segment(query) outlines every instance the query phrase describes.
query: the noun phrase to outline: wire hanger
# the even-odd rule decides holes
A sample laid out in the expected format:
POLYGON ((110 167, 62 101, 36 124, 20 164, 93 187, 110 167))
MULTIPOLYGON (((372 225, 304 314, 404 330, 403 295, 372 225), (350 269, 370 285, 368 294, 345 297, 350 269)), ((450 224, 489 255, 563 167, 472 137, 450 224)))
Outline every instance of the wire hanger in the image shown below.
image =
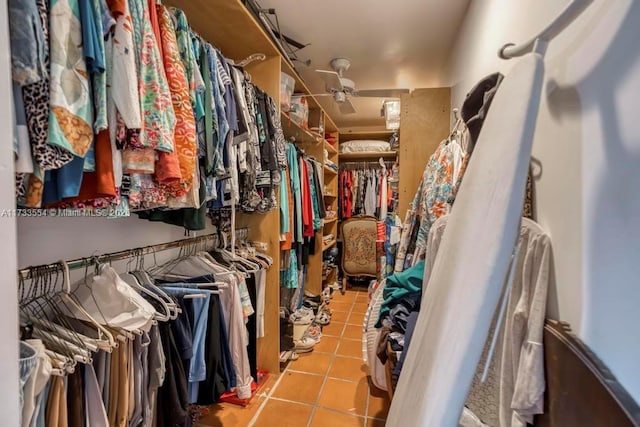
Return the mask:
POLYGON ((257 61, 263 61, 266 59, 266 55, 262 53, 255 53, 238 62, 235 62, 235 66, 236 65, 244 68, 245 67, 252 62, 257 61))

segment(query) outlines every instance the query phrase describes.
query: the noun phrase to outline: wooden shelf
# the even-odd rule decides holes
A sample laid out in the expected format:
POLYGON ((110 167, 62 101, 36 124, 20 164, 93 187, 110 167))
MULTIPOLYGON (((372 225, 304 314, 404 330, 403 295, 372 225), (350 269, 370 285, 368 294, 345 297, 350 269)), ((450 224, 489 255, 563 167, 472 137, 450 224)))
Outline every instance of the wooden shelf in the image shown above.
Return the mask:
POLYGON ((340 160, 368 160, 377 159, 381 157, 384 159, 395 159, 397 156, 397 151, 392 151, 388 152, 364 152, 344 153, 340 153, 340 160))
POLYGON ((323 226, 329 225, 336 222, 337 221, 337 217, 335 217, 331 219, 326 220, 328 219, 323 220, 323 226))
POLYGON ((337 242, 337 239, 335 239, 326 244, 323 243, 323 247, 322 250, 323 252, 335 246, 337 242))
POLYGON ((324 167, 325 171, 331 174, 337 175, 338 173, 339 172, 333 169, 327 165, 324 165, 324 167))
POLYGON ((163 2, 168 6, 174 6, 183 10, 186 15, 191 28, 222 51, 224 55, 234 60, 239 61, 255 53, 262 53, 269 57, 280 55, 279 51, 251 13, 246 8, 240 0, 167 0, 163 2))
POLYGON ((288 114, 282 111, 281 116, 282 127, 284 135, 287 139, 291 138, 295 139, 296 143, 307 144, 318 144, 322 139, 318 135, 311 132, 307 130, 302 127, 297 123, 295 121, 291 120, 288 114))
POLYGON ((324 142, 325 150, 326 148, 330 155, 331 154, 337 155, 338 153, 338 151, 336 147, 325 140, 324 142))
POLYGON ((355 140, 388 140, 392 136, 394 132, 389 130, 347 130, 343 131, 340 131, 339 137, 341 142, 345 142, 355 140))

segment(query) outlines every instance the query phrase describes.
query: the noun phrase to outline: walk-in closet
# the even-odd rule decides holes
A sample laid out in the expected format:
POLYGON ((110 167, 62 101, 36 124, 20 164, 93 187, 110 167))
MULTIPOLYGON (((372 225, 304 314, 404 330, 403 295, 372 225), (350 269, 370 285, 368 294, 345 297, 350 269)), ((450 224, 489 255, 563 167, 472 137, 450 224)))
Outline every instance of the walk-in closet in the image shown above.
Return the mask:
POLYGON ((4 277, 0 289, 0 427, 640 427, 640 286, 640 196, 640 131, 634 118, 640 109, 640 3, 632 0, 414 0, 384 1, 200 0, 8 0, 0 5, 0 123, 5 143, 0 146, 0 265, 4 277))

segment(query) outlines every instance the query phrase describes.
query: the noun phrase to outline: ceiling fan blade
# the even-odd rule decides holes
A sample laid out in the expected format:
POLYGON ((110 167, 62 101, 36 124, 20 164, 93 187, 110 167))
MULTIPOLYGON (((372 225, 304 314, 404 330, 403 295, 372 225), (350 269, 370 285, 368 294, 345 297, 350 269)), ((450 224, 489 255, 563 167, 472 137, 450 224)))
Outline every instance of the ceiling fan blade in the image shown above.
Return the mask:
POLYGON ((349 99, 348 99, 343 102, 338 104, 339 109, 342 114, 352 114, 356 113, 356 111, 353 105, 349 99))
POLYGON ((327 90, 334 89, 338 91, 343 91, 343 87, 339 77, 338 73, 333 71, 323 70, 315 70, 325 83, 327 90))
POLYGON ((370 90, 360 90, 356 91, 353 95, 359 97, 370 97, 393 98, 399 98, 403 94, 409 93, 411 91, 408 89, 374 89, 370 90))
POLYGON ((314 94, 306 95, 304 96, 319 97, 329 97, 329 96, 333 97, 334 95, 330 93, 323 93, 319 94, 314 94))

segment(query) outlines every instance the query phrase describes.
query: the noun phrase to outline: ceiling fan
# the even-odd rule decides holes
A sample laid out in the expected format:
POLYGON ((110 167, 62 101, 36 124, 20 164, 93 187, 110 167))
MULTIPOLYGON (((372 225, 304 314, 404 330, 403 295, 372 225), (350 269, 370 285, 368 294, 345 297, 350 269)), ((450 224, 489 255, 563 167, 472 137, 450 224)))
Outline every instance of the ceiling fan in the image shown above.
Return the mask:
POLYGON ((351 64, 351 60, 344 58, 334 58, 329 62, 334 71, 324 70, 316 70, 317 74, 324 80, 326 93, 314 95, 312 96, 332 96, 337 104, 341 113, 346 114, 352 114, 356 112, 354 107, 349 98, 355 97, 399 98, 401 94, 410 92, 409 89, 387 89, 355 90, 355 82, 347 78, 343 77, 343 72, 348 70, 351 64))

